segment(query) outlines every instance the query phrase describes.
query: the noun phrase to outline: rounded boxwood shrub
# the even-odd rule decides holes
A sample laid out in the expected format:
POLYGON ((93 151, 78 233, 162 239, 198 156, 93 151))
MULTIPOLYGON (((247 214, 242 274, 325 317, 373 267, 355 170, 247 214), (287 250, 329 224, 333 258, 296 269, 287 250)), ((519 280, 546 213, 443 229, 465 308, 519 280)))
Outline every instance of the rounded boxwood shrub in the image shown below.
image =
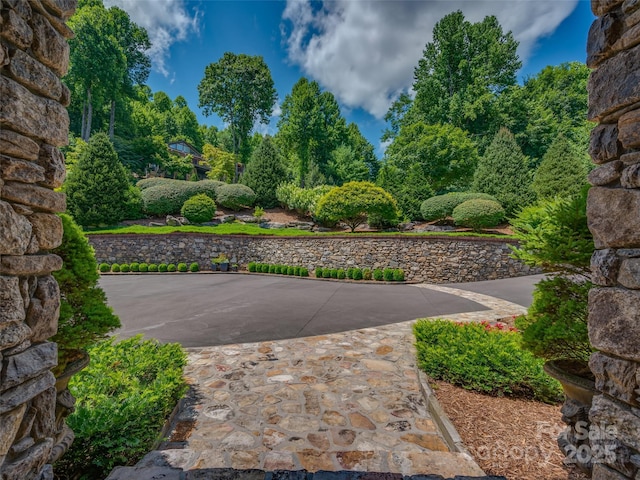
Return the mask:
POLYGON ((278 271, 279 269, 281 272, 281 268, 273 264, 268 266, 268 273, 276 273, 276 268, 278 267, 278 271))
POLYGON ((185 201, 181 209, 181 215, 186 218, 189 222, 198 224, 210 221, 215 216, 216 210, 216 204, 208 195, 200 193, 194 196, 185 201))
POLYGON ((371 269, 367 268, 363 270, 363 279, 366 280, 371 280, 372 278, 372 273, 371 269))
POLYGON ((250 188, 241 184, 223 184, 216 189, 216 198, 219 204, 226 208, 236 211, 246 207, 251 207, 256 199, 256 193, 250 188))
POLYGON ((344 269, 338 269, 337 276, 338 279, 345 279, 346 277, 346 273, 344 269))
POLYGON ((293 267, 294 269, 294 273, 292 273, 296 276, 300 276, 300 267, 296 266, 294 267, 293 267))
POLYGON ((247 270, 250 272, 256 272, 256 270, 257 264, 254 262, 249 262, 247 266, 247 270))
POLYGON ((198 272, 199 270, 199 264, 196 262, 194 262, 190 264, 189 269, 190 272, 198 272))
POLYGON ((293 266, 289 266, 288 268, 287 266, 287 275, 293 275, 295 274, 295 270, 293 266))
POLYGON ((137 262, 132 262, 130 265, 130 271, 133 272, 139 272, 139 263, 137 262))
POLYGON ((130 270, 129 265, 125 263, 120 265, 120 271, 123 272, 128 273, 130 270))
POLYGON ((309 272, 307 268, 303 267, 301 267, 300 270, 300 276, 303 277, 309 277, 309 272))
POLYGON ((148 264, 143 262, 139 264, 139 272, 148 272, 148 264))
POLYGON ((329 268, 324 268, 322 272, 322 277, 325 278, 331 278, 331 269, 329 268))
POLYGON ((188 267, 187 267, 186 263, 179 263, 177 267, 178 272, 186 272, 188 271, 188 267))
POLYGON ((353 275, 354 268, 353 267, 349 267, 346 271, 346 278, 348 279, 352 279, 353 275))
POLYGON ((492 200, 497 202, 497 199, 491 195, 485 193, 463 192, 452 192, 447 194, 431 197, 423 202, 420 209, 423 219, 429 221, 440 220, 452 216, 454 209, 460 204, 470 200, 482 199, 483 200, 492 200))
POLYGON ((153 263, 152 263, 148 265, 148 271, 151 272, 158 272, 158 265, 153 263))
POLYGON ((363 278, 363 274, 362 269, 358 268, 354 268, 352 275, 353 280, 362 280, 363 278))
POLYGON ((323 278, 323 268, 321 267, 317 267, 315 270, 315 274, 316 278, 323 278))
POLYGON ((111 272, 120 272, 120 265, 116 263, 115 263, 111 265, 111 272))
POLYGON ((172 263, 167 266, 167 271, 170 272, 176 272, 177 268, 175 264, 172 263))
POLYGON ((373 274, 373 276, 374 280, 378 281, 382 281, 383 279, 383 271, 380 269, 374 269, 373 274))
POLYGON ((385 268, 383 271, 383 279, 386 281, 393 281, 394 277, 394 269, 390 268, 385 268))
POLYGON ((498 226, 505 216, 505 211, 499 203, 491 200, 476 199, 463 202, 454 209, 452 216, 456 224, 476 230, 498 226))
POLYGON ((162 263, 158 265, 158 271, 163 273, 168 271, 168 265, 166 263, 162 263))
POLYGON ((404 281, 405 279, 405 275, 403 270, 401 269, 395 269, 393 275, 393 280, 396 281, 404 281))
POLYGON ((180 180, 164 179, 164 180, 150 187, 144 188, 141 193, 143 206, 143 210, 147 213, 153 215, 165 215, 178 213, 185 202, 190 198, 198 194, 205 194, 213 200, 216 198, 216 189, 223 184, 222 182, 207 180, 192 182, 180 180))
POLYGON ((338 269, 330 269, 330 274, 331 278, 336 279, 337 279, 338 271, 338 269))
POLYGON ((99 271, 102 272, 109 272, 111 267, 110 266, 109 264, 105 263, 101 263, 99 267, 99 271))

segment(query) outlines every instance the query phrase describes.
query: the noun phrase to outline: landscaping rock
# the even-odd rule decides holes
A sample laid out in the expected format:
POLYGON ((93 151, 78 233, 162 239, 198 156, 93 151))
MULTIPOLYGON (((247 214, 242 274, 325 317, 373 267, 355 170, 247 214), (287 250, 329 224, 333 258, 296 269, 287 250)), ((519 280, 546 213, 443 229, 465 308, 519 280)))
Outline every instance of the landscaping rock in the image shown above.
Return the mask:
POLYGON ((182 226, 182 224, 179 219, 171 215, 167 215, 165 222, 166 222, 166 225, 171 226, 182 226))

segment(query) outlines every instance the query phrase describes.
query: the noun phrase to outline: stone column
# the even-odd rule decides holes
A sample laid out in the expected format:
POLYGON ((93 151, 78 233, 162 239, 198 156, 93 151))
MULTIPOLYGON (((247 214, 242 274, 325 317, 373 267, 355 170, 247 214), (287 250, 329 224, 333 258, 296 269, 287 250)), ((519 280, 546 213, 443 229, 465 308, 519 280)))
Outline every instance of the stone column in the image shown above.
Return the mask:
POLYGON ((589 82, 589 118, 598 123, 591 135, 590 154, 597 167, 590 175, 591 189, 588 201, 588 222, 594 237, 596 250, 591 261, 595 287, 589 295, 589 334, 592 345, 599 351, 591 357, 590 366, 596 377, 596 387, 600 393, 595 396, 589 416, 592 423, 591 434, 599 436, 600 441, 591 453, 594 461, 593 478, 600 480, 640 479, 640 89, 640 2, 636 0, 592 0, 592 9, 597 18, 589 32, 587 65, 593 70, 589 82))
POLYGON ((68 68, 69 48, 67 41, 73 34, 64 23, 75 10, 76 0, 0 0, 0 478, 5 479, 49 479, 53 477, 51 466, 48 462, 58 433, 55 423, 56 394, 54 376, 49 370, 57 364, 57 345, 46 340, 56 333, 60 301, 59 287, 50 273, 62 267, 61 258, 46 252, 60 245, 63 225, 55 213, 65 210, 65 195, 53 190, 62 185, 65 174, 64 159, 58 147, 67 143, 69 119, 65 108, 69 102, 69 91, 59 80, 68 68))

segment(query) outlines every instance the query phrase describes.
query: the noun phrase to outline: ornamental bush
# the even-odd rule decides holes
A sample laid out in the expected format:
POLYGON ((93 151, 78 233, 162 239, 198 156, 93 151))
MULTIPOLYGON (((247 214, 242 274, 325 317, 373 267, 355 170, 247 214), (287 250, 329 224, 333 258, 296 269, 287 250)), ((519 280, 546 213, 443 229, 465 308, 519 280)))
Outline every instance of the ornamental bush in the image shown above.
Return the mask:
POLYGON ((363 270, 363 279, 366 280, 372 280, 372 273, 371 269, 367 268, 363 270))
POLYGON ((359 268, 354 268, 352 275, 353 280, 362 280, 363 278, 363 274, 361 269, 359 268))
POLYGON ((210 197, 205 194, 198 194, 188 199, 183 205, 181 209, 181 215, 187 219, 191 223, 198 224, 211 221, 216 212, 216 204, 210 197))
POLYGON ((269 272, 270 267, 269 264, 262 264, 261 267, 261 272, 264 273, 269 273, 269 272))
POLYGON ((296 276, 300 276, 300 271, 301 267, 295 266, 296 267, 292 267, 294 268, 294 273, 292 273, 296 276))
POLYGON ((420 210, 423 220, 430 221, 441 220, 451 216, 455 208, 462 203, 469 200, 481 199, 497 201, 494 196, 484 193, 462 192, 452 192, 445 194, 432 197, 424 201, 421 206, 420 210))
POLYGON ((277 206, 276 189, 286 178, 286 170, 281 156, 270 137, 268 136, 263 138, 260 144, 252 153, 251 160, 247 165, 241 179, 241 183, 249 187, 255 192, 258 203, 266 208, 272 208, 277 206))
POLYGON ((126 273, 130 272, 129 265, 125 263, 120 265, 120 271, 126 273))
POLYGON ((383 270, 383 280, 389 282, 394 280, 394 269, 390 268, 386 268, 384 269, 383 270))
POLYGON ((224 207, 236 211, 246 207, 251 207, 254 203, 256 199, 256 195, 253 190, 245 185, 237 184, 222 184, 216 191, 216 196, 218 203, 224 207))
POLYGON ((353 277, 353 273, 354 269, 353 267, 349 267, 346 272, 346 278, 348 279, 352 279, 353 277))
POLYGON ((158 272, 158 265, 153 263, 152 263, 148 265, 148 271, 151 272, 158 272))
POLYGON ((393 279, 394 281, 398 281, 403 282, 405 279, 405 275, 403 270, 401 269, 396 269, 395 271, 394 269, 393 279))
POLYGON ((168 264, 167 269, 168 272, 176 272, 177 270, 177 269, 176 265, 172 263, 173 264, 168 264))
POLYGON ((317 203, 323 195, 329 192, 334 187, 327 185, 320 185, 313 188, 301 188, 293 183, 281 184, 276 190, 276 198, 283 208, 294 210, 303 215, 315 215, 317 203))
POLYGON ((505 212, 499 203, 489 200, 476 199, 478 200, 469 200, 458 205, 453 211, 452 216, 456 224, 462 226, 471 228, 475 230, 479 230, 483 228, 488 228, 497 226, 504 220, 505 212))
POLYGON ((198 272, 199 270, 199 264, 196 262, 194 262, 190 264, 189 269, 190 272, 198 272))
POLYGON ((322 274, 323 278, 331 278, 331 269, 329 268, 324 268, 322 274))
POLYGON ((164 273, 168 271, 168 266, 166 263, 162 263, 158 265, 158 271, 164 273))
POLYGON ((139 264, 139 272, 148 272, 148 264, 143 262, 139 264))
POLYGON ((289 266, 288 268, 287 266, 287 275, 293 275, 295 274, 295 270, 293 266, 289 266))
POLYGON ((378 281, 382 281, 384 277, 383 271, 380 269, 374 269, 373 274, 373 276, 374 280, 378 281))
POLYGON ((222 185, 226 185, 221 182, 213 180, 204 180, 196 182, 191 182, 180 180, 164 179, 168 181, 161 182, 155 185, 142 190, 143 209, 147 214, 160 216, 179 213, 181 208, 188 199, 199 194, 205 194, 214 201, 216 198, 216 189, 222 185))
POLYGON ((309 270, 307 268, 303 267, 301 267, 300 270, 300 276, 303 277, 309 277, 309 270))
POLYGON ((136 262, 132 262, 130 265, 130 271, 133 272, 139 272, 139 263, 136 262))
POLYGON ((336 279, 337 279, 338 273, 338 269, 333 268, 335 269, 330 269, 330 274, 331 278, 336 279))
POLYGON ((111 265, 111 272, 120 272, 120 265, 117 263, 115 263, 111 265))
POLYGON ((323 278, 323 268, 321 267, 317 267, 315 270, 315 277, 318 278, 323 278))
POLYGON ((247 266, 247 270, 250 272, 256 272, 256 270, 257 264, 254 262, 249 262, 247 266))
POLYGON ((188 267, 187 267, 186 263, 179 263, 177 266, 177 268, 178 272, 182 272, 183 273, 188 271, 188 267))
POLYGON ((268 266, 268 273, 274 274, 275 272, 276 274, 276 267, 279 271, 278 273, 282 272, 282 268, 273 264, 268 266))
POLYGON ((337 276, 338 279, 345 279, 346 277, 346 273, 344 269, 338 269, 337 276))
POLYGON ((100 272, 109 272, 110 270, 110 265, 106 263, 101 263, 99 267, 100 272))

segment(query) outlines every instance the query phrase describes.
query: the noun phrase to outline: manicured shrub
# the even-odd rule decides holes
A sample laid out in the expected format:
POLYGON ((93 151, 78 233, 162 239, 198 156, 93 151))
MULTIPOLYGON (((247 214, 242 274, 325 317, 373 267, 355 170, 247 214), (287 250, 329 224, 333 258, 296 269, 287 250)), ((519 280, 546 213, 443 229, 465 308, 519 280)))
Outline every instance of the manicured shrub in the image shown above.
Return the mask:
POLYGON ((136 185, 141 191, 146 189, 151 188, 173 182, 177 181, 171 178, 159 177, 153 177, 149 178, 143 179, 136 183, 136 185))
POLYGON ((363 274, 362 269, 358 268, 354 268, 352 275, 353 280, 362 280, 363 278, 363 274))
POLYGON ((393 275, 393 280, 395 281, 399 281, 401 282, 405 280, 405 275, 403 270, 401 269, 395 269, 393 275))
POLYGON ((296 276, 300 276, 300 268, 302 267, 294 266, 296 267, 292 267, 294 268, 294 273, 292 273, 296 276))
POLYGON ((282 158, 271 137, 265 136, 258 147, 254 150, 242 176, 241 182, 251 188, 256 194, 257 202, 267 208, 272 208, 277 206, 276 189, 283 181, 288 176, 282 158))
POLYGON ((187 267, 186 263, 179 263, 177 267, 178 271, 179 272, 183 272, 183 273, 188 271, 188 267, 187 267))
POLYGON ((178 213, 185 202, 190 198, 198 194, 205 194, 213 200, 216 198, 216 189, 224 183, 213 180, 204 180, 196 182, 191 182, 179 180, 165 179, 165 181, 142 190, 142 194, 143 208, 146 213, 153 215, 161 215, 174 214, 178 213))
POLYGON ((115 466, 137 462, 152 448, 161 430, 163 423, 187 389, 183 376, 183 369, 186 364, 186 355, 178 344, 162 344, 153 340, 144 340, 139 336, 116 343, 113 338, 93 346, 89 351, 91 364, 71 379, 69 388, 76 399, 75 412, 68 417, 67 422, 75 434, 75 439, 69 450, 55 465, 56 472, 64 473, 64 478, 105 478, 115 466))
POLYGON ((393 281, 394 277, 394 269, 390 268, 387 268, 383 269, 383 277, 384 281, 393 281))
POLYGON ((158 272, 158 265, 153 263, 152 263, 148 265, 148 271, 151 272, 158 272))
POLYGON ((260 268, 261 273, 269 273, 269 265, 267 264, 262 264, 261 263, 260 268))
POLYGON ((205 194, 198 194, 186 200, 181 209, 181 215, 185 217, 190 223, 198 224, 211 221, 216 212, 216 204, 210 197, 205 194))
POLYGON ((363 270, 363 279, 366 280, 372 280, 372 273, 371 269, 367 268, 363 270))
POLYGON ((423 219, 427 221, 441 220, 446 218, 452 216, 453 210, 459 205, 465 201, 479 199, 497 201, 495 197, 485 193, 463 192, 453 192, 432 197, 424 201, 421 206, 420 211, 423 219))
POLYGON ((378 281, 382 281, 384 277, 383 272, 381 269, 374 269, 373 274, 373 276, 374 280, 378 281))
POLYGON ((307 268, 303 267, 301 267, 300 270, 300 276, 303 277, 309 277, 309 272, 307 268))
POLYGON ((337 276, 338 279, 345 279, 346 277, 346 273, 344 269, 338 269, 337 276))
POLYGON ((162 263, 158 265, 158 271, 164 273, 168 271, 168 266, 166 263, 162 263))
POLYGON ((272 264, 268 266, 268 273, 276 273, 276 267, 281 273, 282 269, 280 267, 272 264))
POLYGON ((323 278, 331 278, 331 269, 329 268, 324 268, 322 274, 323 278))
POLYGON ((413 328, 416 339, 416 345, 419 366, 432 378, 443 380, 465 388, 497 396, 508 395, 532 398, 546 402, 554 403, 560 400, 562 396, 560 385, 543 371, 543 360, 535 358, 532 354, 522 348, 520 334, 513 331, 506 331, 488 324, 472 323, 459 324, 442 320, 419 320, 413 328))
POLYGON ((128 273, 130 270, 129 265, 125 263, 120 265, 120 271, 126 273, 128 273))
POLYGON ((130 271, 133 272, 139 272, 139 263, 137 262, 132 262, 130 265, 130 271))
POLYGON ((287 275, 293 275, 295 274, 295 270, 293 266, 289 266, 288 268, 287 266, 287 275))
POLYGON ((250 272, 256 272, 256 270, 257 264, 254 262, 249 262, 247 266, 247 270, 250 272))
POLYGON ((117 263, 115 263, 111 265, 111 272, 120 272, 120 265, 117 263))
POLYGON ((100 272, 109 272, 111 268, 109 264, 105 263, 101 263, 99 267, 100 272))
POLYGON ((354 269, 353 267, 349 267, 346 271, 346 278, 348 279, 352 279, 353 277, 353 273, 354 269))
POLYGON ((505 216, 505 212, 499 203, 489 200, 476 199, 478 200, 469 200, 457 206, 453 211, 452 216, 456 224, 476 230, 498 226, 505 216))
POLYGON ((177 268, 175 264, 172 263, 167 266, 167 271, 170 272, 176 272, 177 268))
POLYGON ((279 203, 285 208, 296 211, 303 215, 314 215, 316 210, 317 203, 322 196, 331 190, 332 186, 322 185, 307 189, 301 188, 291 182, 286 184, 281 184, 276 190, 276 197, 279 203))
POLYGON ((143 262, 139 264, 139 272, 148 272, 148 264, 143 262))
POLYGON ((330 274, 331 278, 336 279, 338 274, 338 269, 330 269, 330 274))
POLYGON ((189 271, 194 273, 199 271, 199 264, 196 262, 192 262, 189 266, 189 271))
POLYGON ((219 204, 226 208, 236 211, 246 207, 250 207, 255 203, 256 195, 251 188, 241 184, 222 184, 216 191, 216 198, 219 204))
POLYGON ((316 278, 323 278, 323 268, 321 267, 317 267, 315 270, 315 274, 316 278))

